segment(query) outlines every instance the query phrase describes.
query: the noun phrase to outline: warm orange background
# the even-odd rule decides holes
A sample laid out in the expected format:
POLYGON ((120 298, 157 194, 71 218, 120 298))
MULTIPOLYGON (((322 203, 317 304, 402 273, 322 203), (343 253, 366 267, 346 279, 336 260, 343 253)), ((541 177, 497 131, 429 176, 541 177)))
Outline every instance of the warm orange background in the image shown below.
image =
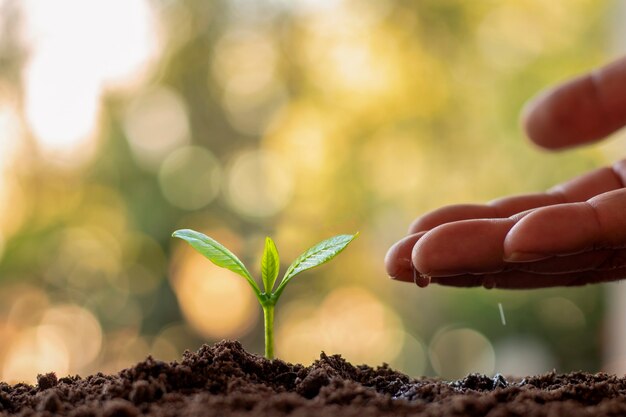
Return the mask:
POLYGON ((296 278, 276 308, 277 355, 287 360, 309 363, 323 350, 374 365, 386 362, 412 375, 436 374, 453 379, 470 371, 527 374, 548 370, 601 369, 607 332, 604 287, 526 292, 446 289, 433 286, 423 290, 387 280, 382 263, 387 247, 403 235, 414 216, 444 204, 484 201, 507 194, 542 190, 561 180, 616 159, 625 148, 620 136, 602 145, 562 154, 546 154, 529 145, 518 128, 518 114, 525 100, 544 87, 590 68, 612 57, 621 2, 516 0, 512 1, 216 0, 120 0, 92 1, 0 0, 0 381, 33 381, 37 373, 53 370, 60 374, 116 371, 150 353, 161 359, 178 359, 183 351, 224 338, 239 338, 250 351, 262 353, 261 310, 244 280, 209 263, 170 235, 176 228, 194 228, 209 234, 236 252, 256 274, 265 235, 273 236, 285 265, 315 242, 335 234, 360 231, 360 238, 332 263, 296 278), (502 325, 497 303, 502 304, 508 324, 502 325))

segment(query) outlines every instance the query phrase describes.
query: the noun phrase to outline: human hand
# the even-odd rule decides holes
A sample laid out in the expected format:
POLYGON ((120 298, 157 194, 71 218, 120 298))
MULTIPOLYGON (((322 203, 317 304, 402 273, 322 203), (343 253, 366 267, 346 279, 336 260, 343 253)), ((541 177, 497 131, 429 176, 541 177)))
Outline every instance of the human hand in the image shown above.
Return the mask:
MULTIPOLYGON (((396 280, 414 281, 421 287, 433 282, 445 285, 466 287, 479 286, 517 289, 580 285, 626 278, 626 159, 610 167, 598 169, 557 186, 545 193, 516 196, 499 199, 484 205, 456 205, 440 208, 416 219, 410 227, 408 236, 398 242, 388 251, 385 261, 388 274, 396 280)), ((550 149, 560 149, 599 140, 626 124, 626 57, 613 64, 572 80, 538 97, 528 105, 524 115, 524 126, 531 139, 540 146, 550 149)))

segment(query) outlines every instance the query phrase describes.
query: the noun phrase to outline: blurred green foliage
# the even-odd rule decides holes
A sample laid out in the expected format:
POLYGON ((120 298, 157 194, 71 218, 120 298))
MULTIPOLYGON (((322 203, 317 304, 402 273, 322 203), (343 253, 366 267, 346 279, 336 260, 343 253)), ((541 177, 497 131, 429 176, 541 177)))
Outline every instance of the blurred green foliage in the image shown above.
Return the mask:
MULTIPOLYGON (((345 286, 365 288, 401 318, 401 330, 426 347, 441 329, 459 327, 475 329, 491 341, 497 360, 501 341, 525 339, 540 343, 548 364, 561 371, 600 368, 604 305, 601 287, 523 292, 448 289, 432 286, 424 290, 387 280, 381 263, 388 246, 403 236, 413 217, 444 204, 484 201, 508 194, 539 191, 605 162, 597 148, 552 155, 528 145, 517 123, 522 103, 543 88, 606 61, 608 4, 584 0, 558 3, 529 0, 468 2, 459 0, 395 1, 213 1, 154 1, 166 37, 149 77, 131 90, 104 90, 94 154, 75 166, 58 165, 42 152, 36 136, 26 128, 19 155, 6 175, 9 186, 0 235, 5 236, 0 264, 0 290, 29 285, 46 293, 50 303, 73 303, 91 311, 103 326, 103 350, 86 370, 101 368, 120 352, 115 348, 127 330, 141 343, 135 355, 159 352, 156 342, 165 329, 180 326, 165 335, 177 353, 216 337, 187 324, 171 282, 189 255, 170 238, 172 230, 183 227, 218 233, 240 254, 258 254, 265 235, 274 235, 285 259, 292 258, 310 242, 341 231, 360 230, 362 237, 341 261, 294 284, 285 298, 297 303, 302 296, 318 304, 334 289, 345 286), (182 112, 189 130, 165 144, 150 125, 169 118, 171 113, 182 112), (190 144, 197 147, 170 162, 171 170, 164 170, 169 157, 190 144), (503 303, 508 325, 501 324, 497 303, 503 303), (151 103, 156 106, 153 115, 137 123, 151 103), (165 146, 166 151, 150 157, 152 147, 165 146), (157 90, 143 104, 136 98, 157 90), (564 305, 571 310, 555 310, 549 306, 564 305), (569 321, 560 314, 581 316, 569 321)), ((15 79, 28 60, 12 25, 5 25, 0 56, 0 97, 23 97, 24 85, 15 79)), ((262 326, 231 333, 254 352, 262 352, 262 326)), ((408 347, 396 356, 409 372, 412 353, 408 347)), ((0 323, 10 317, 11 300, 0 303, 0 323)), ((278 331, 289 317, 277 316, 278 331)), ((430 364, 422 372, 437 372, 430 364)))

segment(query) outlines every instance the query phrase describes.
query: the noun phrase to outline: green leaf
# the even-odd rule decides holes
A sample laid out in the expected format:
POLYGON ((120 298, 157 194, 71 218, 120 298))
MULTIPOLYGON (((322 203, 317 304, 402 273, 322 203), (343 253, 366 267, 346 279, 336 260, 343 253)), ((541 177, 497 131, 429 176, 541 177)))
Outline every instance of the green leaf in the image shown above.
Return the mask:
POLYGON ((266 294, 270 294, 273 288, 280 269, 280 264, 279 255, 274 242, 270 237, 266 237, 264 250, 261 263, 262 280, 263 282, 266 294))
POLYGON ((172 236, 186 241, 197 251, 219 267, 225 268, 245 278, 253 288, 258 297, 260 294, 260 289, 243 264, 235 255, 217 241, 199 232, 188 229, 182 229, 174 232, 172 236))
POLYGON ((304 271, 315 267, 325 263, 331 260, 347 247, 348 244, 358 236, 358 233, 353 235, 340 235, 332 237, 317 244, 306 251, 297 258, 290 266, 287 270, 276 292, 278 297, 289 281, 296 275, 304 271))

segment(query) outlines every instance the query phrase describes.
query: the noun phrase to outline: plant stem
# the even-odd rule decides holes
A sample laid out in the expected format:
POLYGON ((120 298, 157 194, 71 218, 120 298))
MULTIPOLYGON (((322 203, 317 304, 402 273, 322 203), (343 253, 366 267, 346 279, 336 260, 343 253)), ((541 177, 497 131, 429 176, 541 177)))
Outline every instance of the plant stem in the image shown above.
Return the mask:
POLYGON ((273 359, 274 355, 274 336, 273 332, 274 314, 274 307, 275 307, 273 303, 268 303, 262 306, 264 314, 265 343, 265 355, 267 359, 273 359))

